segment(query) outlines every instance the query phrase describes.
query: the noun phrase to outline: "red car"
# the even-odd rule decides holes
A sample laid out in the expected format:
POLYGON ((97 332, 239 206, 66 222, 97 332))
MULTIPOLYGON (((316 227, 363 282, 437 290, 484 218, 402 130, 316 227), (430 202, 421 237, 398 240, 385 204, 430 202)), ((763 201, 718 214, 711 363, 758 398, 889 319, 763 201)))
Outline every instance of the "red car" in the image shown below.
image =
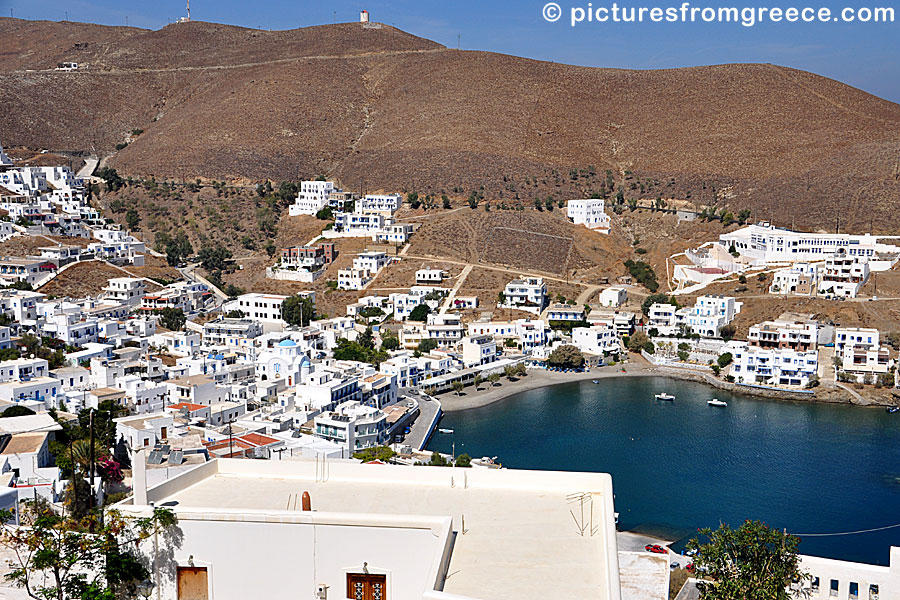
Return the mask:
POLYGON ((649 552, 660 554, 667 554, 667 549, 657 544, 649 544, 645 546, 645 550, 649 552))
POLYGON ((693 573, 695 568, 693 563, 689 563, 685 568, 689 573, 693 573))

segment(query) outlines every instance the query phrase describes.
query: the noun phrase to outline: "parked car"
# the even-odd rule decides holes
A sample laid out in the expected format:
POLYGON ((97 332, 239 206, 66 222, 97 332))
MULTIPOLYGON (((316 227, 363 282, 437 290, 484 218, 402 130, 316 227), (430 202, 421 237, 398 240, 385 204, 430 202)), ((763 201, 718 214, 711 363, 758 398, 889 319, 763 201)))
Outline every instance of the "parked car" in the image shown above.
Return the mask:
POLYGON ((658 544, 649 544, 645 546, 645 550, 649 552, 660 554, 667 554, 668 550, 658 544))

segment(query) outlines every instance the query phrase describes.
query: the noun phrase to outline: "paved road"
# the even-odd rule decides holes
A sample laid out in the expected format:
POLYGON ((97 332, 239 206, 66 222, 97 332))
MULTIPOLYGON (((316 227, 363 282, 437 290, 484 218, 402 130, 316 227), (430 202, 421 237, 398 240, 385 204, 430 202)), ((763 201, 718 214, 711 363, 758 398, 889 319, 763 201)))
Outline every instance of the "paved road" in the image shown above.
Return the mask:
POLYGON ((452 306, 453 301, 473 268, 471 265, 466 265, 457 279, 456 284, 450 292, 440 310, 440 314, 445 314, 452 306))
POLYGON ((404 443, 411 446, 416 449, 421 449, 425 445, 428 432, 435 415, 441 405, 435 400, 429 400, 419 394, 416 398, 419 403, 420 413, 411 428, 411 432, 405 436, 404 443))
POLYGON ((85 159, 85 165, 77 173, 76 177, 81 178, 85 178, 91 176, 96 168, 99 161, 99 158, 95 156, 91 156, 85 159))

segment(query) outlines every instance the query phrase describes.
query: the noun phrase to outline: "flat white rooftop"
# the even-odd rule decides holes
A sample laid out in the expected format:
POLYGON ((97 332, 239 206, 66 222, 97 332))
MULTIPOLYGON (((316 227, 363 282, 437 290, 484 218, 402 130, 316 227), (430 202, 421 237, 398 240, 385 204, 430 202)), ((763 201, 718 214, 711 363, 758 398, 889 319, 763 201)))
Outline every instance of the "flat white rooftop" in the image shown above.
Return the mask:
MULTIPOLYGON (((327 517, 379 523, 380 515, 385 519, 432 517, 452 518, 449 544, 435 538, 434 546, 443 557, 437 585, 428 586, 420 592, 436 599, 432 588, 448 594, 487 599, 558 598, 620 599, 611 476, 605 474, 365 465, 352 461, 331 460, 326 466, 317 461, 263 461, 218 459, 149 490, 147 502, 169 506, 187 518, 229 521, 265 517, 283 523, 290 518, 327 517), (302 493, 309 492, 314 514, 299 512, 302 493)), ((128 501, 119 506, 125 511, 138 509, 128 501)), ((384 548, 385 552, 401 552, 405 549, 384 548)))

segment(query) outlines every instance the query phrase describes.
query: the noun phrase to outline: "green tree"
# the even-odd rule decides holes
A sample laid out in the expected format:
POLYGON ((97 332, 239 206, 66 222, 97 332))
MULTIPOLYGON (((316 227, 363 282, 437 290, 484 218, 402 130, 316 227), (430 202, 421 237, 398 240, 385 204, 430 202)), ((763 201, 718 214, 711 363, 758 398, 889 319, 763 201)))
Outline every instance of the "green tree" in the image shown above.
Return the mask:
POLYGON ((549 366, 559 368, 581 368, 584 364, 584 356, 577 347, 569 345, 563 345, 554 350, 549 356, 547 362, 549 366))
POLYGON ((493 386, 495 386, 499 384, 501 377, 500 373, 495 373, 489 374, 488 379, 493 386))
POLYGON ((0 418, 23 416, 33 415, 37 413, 28 407, 16 404, 8 407, 0 414, 0 418))
POLYGON ((464 384, 460 381, 453 381, 451 384, 452 389, 453 389, 457 396, 461 395, 462 392, 464 388, 464 384))
MULTIPOLYGON (((5 579, 23 588, 30 597, 39 600, 60 600, 76 598, 84 600, 110 600, 136 596, 136 584, 151 575, 145 566, 147 558, 139 554, 139 544, 155 536, 165 539, 178 522, 173 512, 164 508, 154 508, 150 517, 126 518, 116 511, 108 511, 101 522, 93 514, 79 521, 58 514, 43 500, 27 500, 22 502, 18 515, 22 528, 4 524, 0 533, 0 543, 12 550, 10 570, 5 579), (95 532, 91 535, 86 535, 89 528, 95 532)), ((3 511, 2 518, 5 523, 16 520, 14 511, 3 511)))
POLYGON ((408 320, 420 322, 426 321, 428 315, 431 311, 430 307, 426 303, 421 303, 413 309, 408 317, 408 320))
POLYGON ((127 211, 125 217, 126 224, 129 230, 137 230, 141 221, 140 216, 136 210, 132 208, 127 211))
POLYGON ((95 175, 103 179, 106 185, 106 191, 111 192, 116 191, 125 185, 125 181, 120 177, 115 169, 107 167, 104 167, 96 171, 95 175))
POLYGON ((701 600, 790 600, 793 596, 789 589, 791 581, 808 579, 809 575, 801 571, 798 550, 800 539, 767 526, 761 522, 748 520, 735 530, 724 524, 714 531, 708 528, 699 530, 700 536, 708 538, 708 542, 701 544, 696 537, 687 543, 687 551, 696 551, 694 566, 705 575, 697 584, 701 600))
POLYGON ((7 348, 5 349, 0 349, 0 361, 4 361, 15 360, 20 358, 20 354, 18 350, 14 348, 7 348))
POLYGON ((277 250, 276 246, 273 242, 269 241, 265 247, 265 250, 267 254, 270 258, 274 256, 277 250))
POLYGON ((385 335, 382 339, 382 350, 390 351, 399 349, 400 345, 400 342, 397 336, 391 335, 385 335))
POLYGON ((228 262, 232 257, 232 252, 221 246, 214 247, 208 246, 203 246, 197 255, 201 262, 201 266, 209 272, 223 270, 227 268, 228 262))
POLYGON ((367 448, 354 453, 352 458, 365 462, 376 460, 387 462, 397 454, 389 447, 385 446, 376 446, 378 447, 367 448))
POLYGON ((726 352, 718 357, 717 362, 718 366, 722 369, 726 367, 733 361, 733 356, 730 352, 726 352))
POLYGON ((419 353, 425 354, 437 348, 438 344, 436 340, 429 338, 420 341, 416 348, 419 353))
POLYGON ((651 342, 647 335, 641 331, 636 331, 633 335, 629 336, 626 345, 627 349, 634 353, 640 352, 641 349, 645 349, 651 342))
POLYGON ((463 453, 456 458, 455 465, 462 468, 467 468, 471 467, 471 462, 472 460, 470 455, 463 453))
POLYGON ((725 341, 729 341, 733 339, 736 333, 736 327, 732 324, 728 324, 721 327, 720 331, 720 335, 725 341))
POLYGON ((434 451, 427 465, 430 466, 449 466, 448 460, 442 455, 436 451, 434 451))
POLYGON ((170 237, 166 236, 165 250, 167 262, 170 266, 177 266, 193 253, 193 248, 187 236, 183 230, 179 230, 174 237, 170 237))
POLYGON ((407 201, 411 208, 415 210, 419 208, 422 203, 417 192, 411 192, 407 194, 407 201))
POLYGON ((442 203, 443 209, 447 210, 452 208, 452 204, 449 197, 445 194, 443 195, 442 196, 442 203))
POLYGON ((480 389, 480 385, 483 383, 483 378, 481 374, 476 374, 473 380, 473 384, 476 390, 476 391, 480 389))
POLYGON ((367 350, 374 350, 374 338, 373 333, 371 327, 367 327, 362 334, 359 335, 357 343, 361 346, 367 350))
POLYGON ((650 265, 643 261, 636 261, 629 259, 624 264, 633 278, 651 292, 656 292, 659 287, 656 274, 650 265))
POLYGON ((182 309, 166 308, 159 311, 159 324, 163 327, 171 331, 181 331, 186 323, 186 317, 182 309))
POLYGON ((315 307, 311 298, 299 295, 295 295, 284 300, 282 312, 285 322, 293 326, 304 327, 309 325, 310 321, 315 319, 315 307))

